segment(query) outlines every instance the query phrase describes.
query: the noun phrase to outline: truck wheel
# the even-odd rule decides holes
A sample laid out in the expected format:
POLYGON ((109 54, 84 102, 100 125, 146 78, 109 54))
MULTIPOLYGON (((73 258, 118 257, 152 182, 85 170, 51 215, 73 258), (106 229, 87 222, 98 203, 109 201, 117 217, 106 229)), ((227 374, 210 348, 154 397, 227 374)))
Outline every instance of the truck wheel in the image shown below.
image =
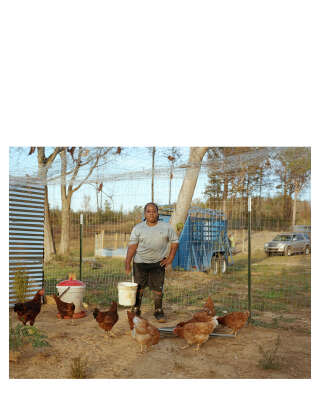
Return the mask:
POLYGON ((288 247, 285 252, 286 257, 287 256, 291 256, 292 255, 292 251, 291 247, 288 247))
POLYGON ((219 261, 216 257, 212 258, 211 265, 213 273, 214 274, 218 274, 219 270, 219 261))
POLYGON ((222 274, 226 273, 227 267, 226 260, 224 259, 222 260, 220 260, 220 271, 222 274))
POLYGON ((304 250, 305 255, 309 255, 310 253, 310 247, 307 245, 305 248, 305 252, 304 250))

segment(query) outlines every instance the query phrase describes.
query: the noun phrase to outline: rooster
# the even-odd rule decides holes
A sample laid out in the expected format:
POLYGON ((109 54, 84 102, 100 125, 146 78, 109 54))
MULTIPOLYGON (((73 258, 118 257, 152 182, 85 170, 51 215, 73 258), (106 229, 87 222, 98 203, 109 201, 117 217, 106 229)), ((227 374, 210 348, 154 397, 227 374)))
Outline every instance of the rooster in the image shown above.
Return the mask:
POLYGON ((153 345, 157 344, 160 339, 160 333, 158 329, 154 326, 150 324, 147 320, 140 317, 136 315, 136 313, 129 311, 127 311, 128 320, 131 331, 132 336, 140 345, 141 353, 143 353, 143 346, 146 346, 146 351, 153 345))
POLYGON ((118 320, 119 319, 117 311, 117 302, 113 301, 108 311, 102 312, 97 308, 94 309, 93 314, 94 319, 98 322, 100 328, 101 328, 106 331, 106 336, 109 337, 115 336, 115 335, 111 330, 118 320))
POLYGON ((40 313, 41 309, 42 302, 41 301, 41 297, 44 296, 44 289, 42 289, 38 291, 37 292, 32 300, 22 303, 16 303, 14 306, 14 312, 17 312, 18 318, 25 326, 28 321, 31 326, 33 325, 38 314, 40 313))
POLYGON ((218 317, 217 319, 220 325, 225 326, 226 326, 231 329, 232 329, 232 333, 236 336, 238 332, 246 323, 249 317, 250 313, 251 312, 247 311, 245 312, 232 312, 224 316, 218 317))
POLYGON ((217 317, 211 316, 210 320, 206 321, 197 321, 187 322, 181 326, 177 326, 173 331, 174 334, 185 339, 188 345, 183 347, 180 349, 184 349, 194 344, 197 344, 196 351, 200 351, 200 346, 208 340, 209 336, 218 325, 217 317))

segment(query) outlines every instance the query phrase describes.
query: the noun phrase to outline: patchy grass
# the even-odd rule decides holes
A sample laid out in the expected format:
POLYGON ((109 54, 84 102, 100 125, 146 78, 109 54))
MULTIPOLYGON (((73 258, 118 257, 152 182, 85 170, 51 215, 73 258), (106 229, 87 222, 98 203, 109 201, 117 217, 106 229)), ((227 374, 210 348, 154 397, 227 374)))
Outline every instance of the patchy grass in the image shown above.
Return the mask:
POLYGON ((258 365, 264 369, 280 369, 281 367, 279 354, 277 353, 280 345, 280 335, 278 335, 274 345, 271 349, 267 350, 261 345, 259 345, 259 351, 262 356, 263 357, 259 360, 258 365))
MULTIPOLYGON (((251 308, 253 313, 261 311, 291 312, 294 308, 311 308, 311 256, 297 255, 289 257, 279 256, 266 257, 263 251, 257 251, 252 254, 252 266, 251 270, 252 298, 251 308)), ((167 274, 164 288, 165 304, 171 305, 198 307, 202 304, 204 297, 210 295, 214 297, 217 313, 225 310, 229 311, 246 310, 248 306, 248 260, 247 255, 241 253, 234 256, 234 264, 228 267, 227 273, 214 275, 213 273, 176 271, 167 274)), ((113 299, 117 299, 117 282, 131 280, 124 272, 124 258, 110 257, 102 257, 100 258, 87 258, 82 265, 82 280, 87 284, 85 302, 92 304, 109 305, 113 299)), ((77 258, 59 258, 45 265, 45 289, 48 294, 56 292, 56 284, 67 277, 74 271, 79 279, 79 262, 77 258)), ((144 298, 144 304, 152 304, 152 298, 147 288, 144 298)))

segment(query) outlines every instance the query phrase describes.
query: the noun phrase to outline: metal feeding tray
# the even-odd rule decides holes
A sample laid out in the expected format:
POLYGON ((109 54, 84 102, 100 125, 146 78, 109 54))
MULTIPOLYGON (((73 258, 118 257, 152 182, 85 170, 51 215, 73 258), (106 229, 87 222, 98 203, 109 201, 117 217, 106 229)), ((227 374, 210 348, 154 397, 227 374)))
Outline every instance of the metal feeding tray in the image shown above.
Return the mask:
MULTIPOLYGON (((159 332, 164 334, 166 335, 168 335, 177 336, 173 334, 173 329, 176 327, 160 327, 162 328, 158 328, 159 332)), ((217 333, 212 332, 209 336, 211 337, 215 336, 220 337, 231 337, 235 338, 235 335, 231 334, 227 334, 217 333)))

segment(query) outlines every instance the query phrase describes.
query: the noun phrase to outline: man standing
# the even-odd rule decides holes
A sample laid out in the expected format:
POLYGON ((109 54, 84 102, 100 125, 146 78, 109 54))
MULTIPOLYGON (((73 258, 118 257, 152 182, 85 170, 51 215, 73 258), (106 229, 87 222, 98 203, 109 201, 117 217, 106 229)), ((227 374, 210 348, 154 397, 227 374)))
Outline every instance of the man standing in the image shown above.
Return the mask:
POLYGON ((164 312, 162 308, 163 290, 165 274, 165 268, 172 263, 178 247, 178 237, 170 224, 166 222, 159 221, 158 206, 154 203, 150 202, 145 205, 144 210, 145 220, 134 227, 130 237, 125 264, 125 269, 128 276, 131 272, 131 261, 133 257, 133 272, 134 280, 138 285, 134 310, 139 316, 141 313, 140 309, 144 290, 148 285, 153 294, 155 310, 154 315, 159 322, 165 322, 164 312), (171 244, 169 253, 167 256, 168 245, 171 244))

